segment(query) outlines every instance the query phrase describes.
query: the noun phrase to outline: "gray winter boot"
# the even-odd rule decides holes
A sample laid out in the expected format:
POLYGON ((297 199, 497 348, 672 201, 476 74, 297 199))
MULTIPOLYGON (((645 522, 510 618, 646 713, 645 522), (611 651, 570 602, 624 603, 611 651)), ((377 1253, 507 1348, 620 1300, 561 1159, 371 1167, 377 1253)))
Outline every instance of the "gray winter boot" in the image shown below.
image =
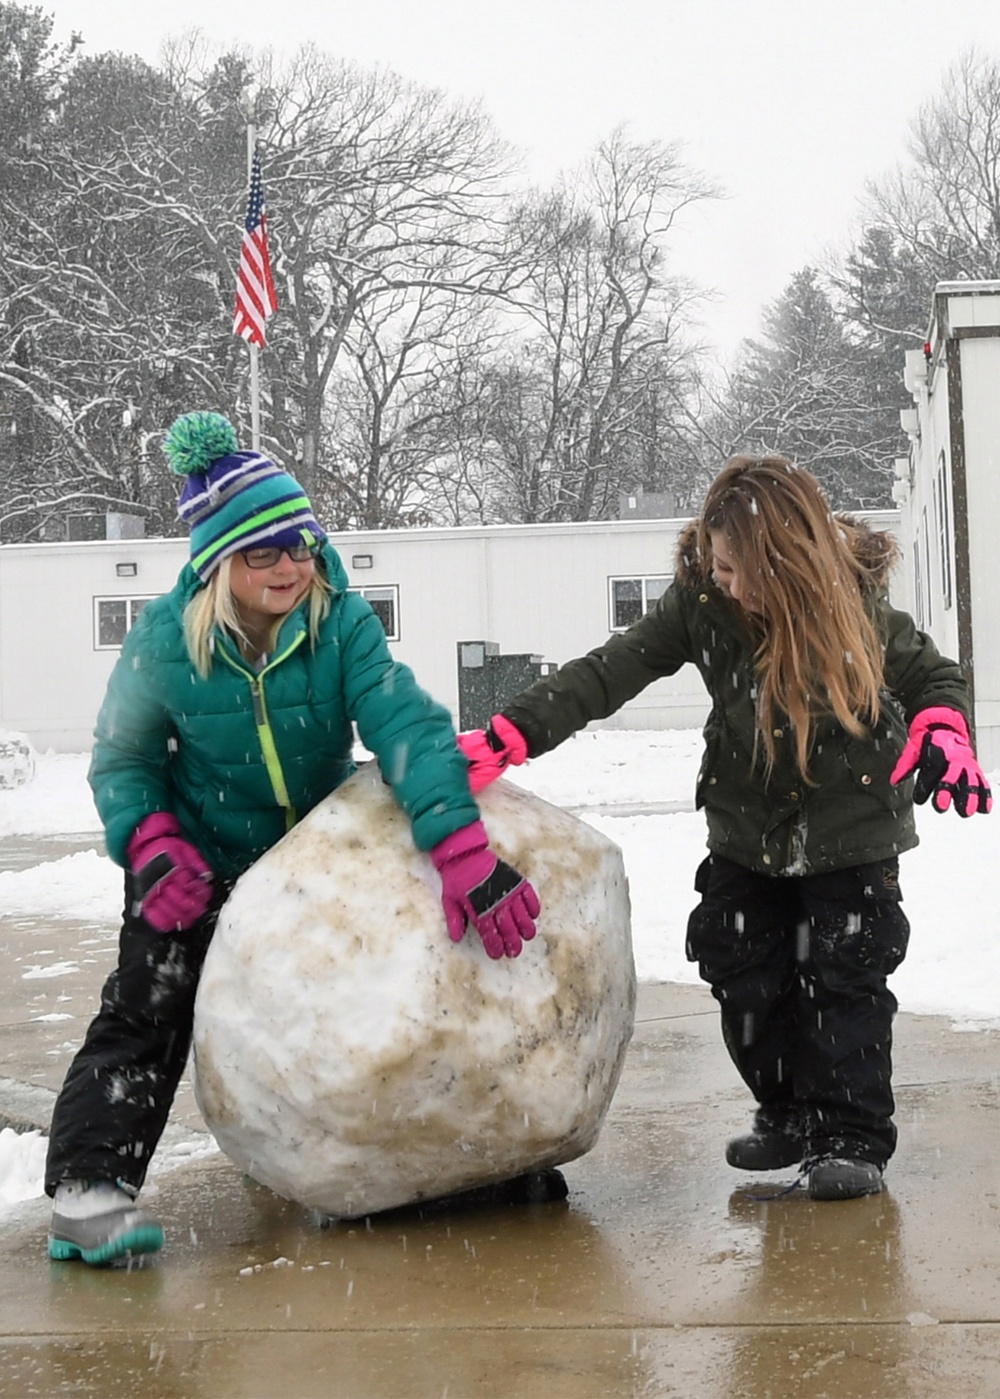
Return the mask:
POLYGON ((104 1265, 136 1255, 158 1251, 163 1246, 164 1234, 159 1222, 137 1207, 131 1196, 111 1181, 65 1180, 57 1186, 48 1240, 48 1254, 51 1259, 61 1261, 80 1259, 91 1265, 104 1265))

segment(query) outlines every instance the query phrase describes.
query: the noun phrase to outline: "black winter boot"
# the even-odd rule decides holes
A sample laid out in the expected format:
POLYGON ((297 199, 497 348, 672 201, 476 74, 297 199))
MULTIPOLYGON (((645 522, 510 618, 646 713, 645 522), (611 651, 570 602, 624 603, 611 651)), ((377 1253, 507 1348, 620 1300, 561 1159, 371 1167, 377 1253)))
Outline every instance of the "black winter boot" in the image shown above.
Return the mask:
POLYGON ((756 1113, 753 1131, 728 1141, 725 1154, 727 1163, 737 1169, 752 1171, 769 1171, 781 1169, 798 1163, 802 1158, 804 1146, 798 1117, 787 1110, 762 1107, 756 1113))
POLYGON ((867 1160, 832 1157, 812 1158, 807 1162, 806 1175, 806 1187, 810 1198, 824 1201, 850 1199, 878 1193, 882 1190, 882 1171, 879 1166, 867 1160))

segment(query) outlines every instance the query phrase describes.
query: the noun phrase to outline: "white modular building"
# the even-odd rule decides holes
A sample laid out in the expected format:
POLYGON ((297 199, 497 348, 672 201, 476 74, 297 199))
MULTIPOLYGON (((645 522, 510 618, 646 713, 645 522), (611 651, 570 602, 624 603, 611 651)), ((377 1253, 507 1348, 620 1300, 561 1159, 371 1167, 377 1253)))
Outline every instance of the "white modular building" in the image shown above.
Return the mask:
MULTIPOLYGON (((676 541, 684 520, 631 519, 612 522, 377 531, 332 536, 354 587, 368 597, 383 622, 394 657, 412 667, 423 687, 448 706, 460 727, 476 726, 533 677, 602 643, 611 632, 623 630, 653 605, 672 577, 676 541)), ((170 588, 188 556, 183 539, 118 539, 0 546, 0 729, 24 732, 37 749, 70 752, 89 750, 96 715, 123 637, 145 602, 170 588)), ((609 720, 607 726, 644 729, 700 726, 708 710, 707 696, 695 667, 686 665, 677 675, 657 682, 609 720)), ((877 526, 895 529, 900 517, 894 511, 868 515, 877 526)), ((905 597, 906 579, 895 582, 905 597)))

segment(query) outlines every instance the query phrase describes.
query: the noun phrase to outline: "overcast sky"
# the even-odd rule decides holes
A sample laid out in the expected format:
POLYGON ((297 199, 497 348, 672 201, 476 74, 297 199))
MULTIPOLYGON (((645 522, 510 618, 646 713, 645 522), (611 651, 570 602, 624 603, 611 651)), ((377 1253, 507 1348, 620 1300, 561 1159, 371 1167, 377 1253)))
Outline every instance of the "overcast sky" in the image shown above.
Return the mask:
POLYGON ((779 294, 797 269, 843 243, 854 225, 865 182, 905 158, 908 127, 923 102, 937 94, 944 72, 971 47, 1000 54, 1000 0, 839 0, 831 5, 802 0, 275 0, 172 0, 162 7, 131 0, 52 0, 42 8, 55 16, 57 39, 79 30, 91 55, 114 48, 156 61, 163 38, 196 28, 213 41, 291 52, 303 42, 366 66, 384 66, 455 96, 482 100, 501 134, 525 151, 527 177, 544 185, 583 160, 596 143, 623 122, 636 138, 682 142, 687 160, 725 189, 728 198, 691 214, 676 244, 676 270, 717 291, 718 302, 704 314, 707 338, 726 359, 742 338, 759 333, 761 308, 779 294))

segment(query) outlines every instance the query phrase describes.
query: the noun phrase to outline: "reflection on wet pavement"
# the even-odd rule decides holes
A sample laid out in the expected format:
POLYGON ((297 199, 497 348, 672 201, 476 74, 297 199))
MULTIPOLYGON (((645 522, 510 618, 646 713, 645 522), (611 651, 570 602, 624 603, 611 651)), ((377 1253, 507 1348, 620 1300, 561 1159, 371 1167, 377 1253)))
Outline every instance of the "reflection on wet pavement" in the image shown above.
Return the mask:
MULTIPOLYGON (((642 987, 637 1028, 619 1089, 595 1150, 564 1168, 570 1192, 567 1202, 446 1212, 416 1210, 320 1227, 307 1210, 273 1196, 219 1155, 156 1176, 143 1198, 165 1223, 168 1242, 163 1254, 131 1273, 48 1263, 43 1246, 48 1209, 38 1200, 5 1217, 0 1232, 0 1394, 259 1399, 406 1399, 682 1399, 993 1399, 1000 1390, 1000 1186, 1000 1114, 995 1113, 999 1036, 989 1033, 955 1035, 942 1020, 899 1016, 896 1047, 900 1142, 883 1195, 839 1203, 815 1203, 790 1186, 794 1171, 762 1179, 733 1172, 723 1163, 724 1140, 745 1126, 749 1105, 720 1042, 714 1005, 701 987, 642 987)), ((7 980, 0 1002, 19 1075, 37 1066, 46 1026, 31 1025, 19 1036, 10 1024, 26 983, 7 980)), ((45 946, 68 961, 82 934, 48 928, 45 946)), ((9 958, 43 935, 38 928, 10 938, 9 958)), ((78 985, 83 1000, 100 984, 94 967, 78 985)))

